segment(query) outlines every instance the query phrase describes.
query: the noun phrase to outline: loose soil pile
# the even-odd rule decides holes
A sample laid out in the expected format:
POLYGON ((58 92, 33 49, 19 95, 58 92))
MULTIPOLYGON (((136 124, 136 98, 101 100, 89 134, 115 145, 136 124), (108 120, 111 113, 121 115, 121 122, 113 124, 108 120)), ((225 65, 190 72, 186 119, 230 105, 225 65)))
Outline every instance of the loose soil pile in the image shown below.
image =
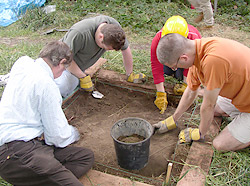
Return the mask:
POLYGON ((137 134, 132 134, 134 135, 126 136, 121 136, 116 140, 126 143, 136 143, 144 140, 146 138, 137 134))
MULTIPOLYGON (((102 83, 96 82, 96 88, 105 96, 101 99, 96 99, 92 97, 90 93, 79 91, 70 99, 63 106, 65 113, 68 119, 71 118, 70 124, 78 128, 81 135, 81 138, 75 145, 92 149, 95 155, 95 164, 94 169, 120 176, 131 177, 130 173, 134 173, 133 177, 140 176, 144 178, 148 177, 150 179, 143 181, 156 185, 161 185, 163 179, 162 175, 165 175, 168 162, 173 159, 173 155, 176 149, 176 144, 178 140, 178 136, 180 129, 184 128, 183 120, 188 119, 184 117, 179 123, 181 127, 164 134, 156 134, 151 137, 150 143, 150 151, 148 164, 143 169, 139 170, 130 171, 120 168, 117 162, 113 140, 110 134, 111 128, 118 120, 129 117, 137 117, 145 120, 152 124, 156 123, 172 115, 175 109, 174 107, 168 106, 166 112, 162 115, 153 103, 155 99, 155 94, 115 87, 102 83), (156 182, 151 180, 158 180, 156 182)), ((178 154, 175 154, 175 161, 179 158, 181 163, 185 160, 188 150, 181 151, 186 154, 178 158, 178 154)), ((173 170, 173 174, 177 175, 180 174, 181 169, 176 169, 176 171, 174 166, 173 170)), ((182 146, 187 150, 190 146, 182 146)), ((176 167, 180 167, 177 163, 176 167)))

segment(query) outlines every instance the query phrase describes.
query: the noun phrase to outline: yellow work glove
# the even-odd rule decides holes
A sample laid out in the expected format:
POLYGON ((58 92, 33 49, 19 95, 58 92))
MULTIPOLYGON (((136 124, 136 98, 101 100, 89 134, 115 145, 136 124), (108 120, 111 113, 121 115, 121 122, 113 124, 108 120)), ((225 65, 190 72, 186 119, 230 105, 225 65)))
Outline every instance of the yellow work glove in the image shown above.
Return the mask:
POLYGON ((200 134, 200 132, 198 128, 187 128, 183 130, 181 130, 181 132, 179 134, 179 143, 189 143, 193 140, 195 140, 196 141, 201 139, 200 134))
POLYGON ((161 121, 156 124, 153 125, 153 126, 157 132, 158 133, 164 133, 168 131, 176 128, 177 127, 177 123, 174 121, 173 116, 171 116, 166 119, 161 121))
POLYGON ((93 89, 94 87, 92 82, 91 79, 90 75, 85 76, 87 77, 80 78, 80 88, 86 91, 90 91, 89 92, 93 91, 93 89))
POLYGON ((135 83, 144 83, 146 80, 146 75, 142 73, 138 73, 138 74, 131 73, 128 77, 127 80, 128 82, 135 83))
POLYGON ((175 85, 173 90, 175 95, 182 95, 184 92, 187 86, 187 84, 185 83, 181 83, 183 84, 177 84, 175 85))
POLYGON ((160 108, 160 113, 162 114, 164 113, 166 109, 168 104, 167 97, 167 93, 163 92, 157 92, 156 94, 156 98, 154 102, 154 103, 158 108, 159 110, 160 108))

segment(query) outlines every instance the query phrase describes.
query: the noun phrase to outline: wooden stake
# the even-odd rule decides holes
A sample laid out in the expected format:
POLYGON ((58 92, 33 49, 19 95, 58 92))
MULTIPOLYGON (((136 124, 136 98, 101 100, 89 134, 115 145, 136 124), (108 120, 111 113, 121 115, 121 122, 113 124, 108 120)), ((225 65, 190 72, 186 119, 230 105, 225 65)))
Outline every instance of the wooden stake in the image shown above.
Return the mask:
POLYGON ((170 177, 173 163, 170 162, 168 165, 167 173, 166 180, 166 185, 169 181, 170 177))

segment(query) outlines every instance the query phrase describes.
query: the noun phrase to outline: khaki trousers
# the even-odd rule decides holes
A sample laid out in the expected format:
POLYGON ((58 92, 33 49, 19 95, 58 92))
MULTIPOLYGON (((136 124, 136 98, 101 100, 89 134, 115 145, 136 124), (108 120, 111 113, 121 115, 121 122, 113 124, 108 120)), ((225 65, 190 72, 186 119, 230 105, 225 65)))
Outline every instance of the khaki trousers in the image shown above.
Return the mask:
POLYGON ((204 21, 205 25, 210 26, 212 26, 214 24, 213 11, 212 6, 210 0, 188 0, 195 8, 198 12, 202 12, 204 17, 204 21))

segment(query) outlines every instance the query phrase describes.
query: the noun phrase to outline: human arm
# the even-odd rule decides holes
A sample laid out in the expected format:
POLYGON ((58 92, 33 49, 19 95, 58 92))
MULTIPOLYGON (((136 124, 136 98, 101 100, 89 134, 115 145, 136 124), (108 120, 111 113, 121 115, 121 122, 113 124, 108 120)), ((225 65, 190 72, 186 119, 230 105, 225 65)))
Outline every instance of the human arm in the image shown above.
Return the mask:
POLYGON ((166 119, 159 122, 153 125, 157 130, 158 128, 158 133, 163 133, 173 129, 177 127, 177 121, 182 115, 191 105, 197 94, 197 91, 192 91, 191 89, 187 88, 186 88, 177 108, 174 114, 166 119))
POLYGON ((87 76, 87 74, 82 71, 79 67, 74 60, 73 60, 69 67, 66 69, 78 78, 82 78, 87 76))
POLYGON ((51 83, 47 83, 46 89, 43 92, 38 109, 41 116, 41 120, 44 134, 45 142, 45 143, 49 145, 53 145, 57 147, 65 147, 74 142, 78 140, 79 140, 80 136, 78 130, 74 127, 68 124, 67 120, 61 107, 62 101, 62 99, 59 91, 57 87, 51 83))
POLYGON ((151 48, 151 65, 154 82, 157 90, 156 94, 156 98, 154 102, 154 103, 160 111, 160 112, 162 115, 165 111, 167 107, 168 102, 167 99, 167 93, 165 92, 164 81, 164 75, 163 66, 158 60, 156 54, 156 49, 161 36, 161 31, 159 31, 153 39, 152 41, 151 48))
POLYGON ((133 71, 133 59, 131 50, 129 46, 128 45, 127 49, 123 50, 121 50, 123 58, 123 63, 126 71, 126 75, 129 76, 133 71))
POLYGON ((155 84, 157 91, 158 92, 165 92, 164 83, 165 82, 160 82, 162 83, 155 84))
POLYGON ((214 106, 215 108, 217 98, 219 94, 220 90, 219 88, 212 90, 208 90, 205 88, 203 100, 200 111, 200 119, 201 117, 199 128, 187 128, 181 131, 179 135, 179 142, 182 143, 188 143, 192 141, 193 140, 199 140, 204 139, 205 136, 212 121, 214 117, 214 106))
POLYGON ((128 45, 127 49, 123 50, 122 51, 124 65, 126 72, 127 78, 128 76, 127 80, 128 82, 137 83, 143 83, 146 79, 146 78, 145 74, 141 73, 136 73, 138 74, 133 73, 133 60, 131 51, 129 46, 128 45))
MULTIPOLYGON (((187 87, 184 92, 177 108, 173 116, 174 120, 177 121, 182 115, 191 105, 198 94, 198 90, 193 91, 188 87, 187 87)), ((186 142, 190 142, 193 140, 199 140, 200 138, 200 134, 199 129, 195 128, 187 128, 185 129, 180 131, 179 136, 179 142, 181 143, 186 142)))
MULTIPOLYGON (((157 90, 161 91, 165 88, 163 86, 164 78, 164 68, 163 64, 161 64, 158 60, 156 53, 156 51, 159 41, 161 37, 161 31, 159 31, 155 36, 152 41, 151 46, 151 65, 152 73, 153 77, 155 86, 156 85, 157 90)), ((165 90, 164 91, 165 93, 165 90)))
POLYGON ((212 90, 207 90, 205 86, 204 91, 203 100, 200 111, 200 119, 201 117, 199 128, 201 134, 201 138, 205 138, 204 137, 207 132, 210 125, 211 124, 214 117, 214 108, 216 104, 217 98, 221 89, 217 88, 212 90))
POLYGON ((79 67, 75 62, 76 61, 72 61, 71 65, 67 68, 67 70, 77 77, 79 78, 80 84, 80 88, 85 91, 92 92, 94 89, 94 84, 92 82, 90 75, 89 75, 82 71, 79 67))

